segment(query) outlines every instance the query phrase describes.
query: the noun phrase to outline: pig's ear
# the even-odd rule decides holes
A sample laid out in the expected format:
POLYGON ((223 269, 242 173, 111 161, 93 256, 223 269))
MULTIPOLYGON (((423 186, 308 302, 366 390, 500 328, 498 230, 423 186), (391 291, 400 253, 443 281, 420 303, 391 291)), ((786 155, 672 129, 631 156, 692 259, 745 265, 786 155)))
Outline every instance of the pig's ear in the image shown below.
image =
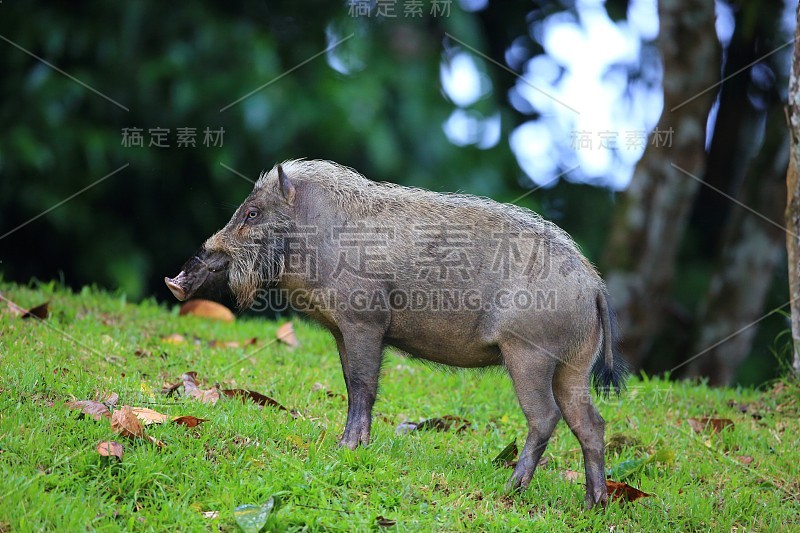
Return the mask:
POLYGON ((284 171, 282 165, 277 165, 279 189, 281 194, 286 203, 293 207, 294 204, 294 200, 296 192, 296 188, 284 171))

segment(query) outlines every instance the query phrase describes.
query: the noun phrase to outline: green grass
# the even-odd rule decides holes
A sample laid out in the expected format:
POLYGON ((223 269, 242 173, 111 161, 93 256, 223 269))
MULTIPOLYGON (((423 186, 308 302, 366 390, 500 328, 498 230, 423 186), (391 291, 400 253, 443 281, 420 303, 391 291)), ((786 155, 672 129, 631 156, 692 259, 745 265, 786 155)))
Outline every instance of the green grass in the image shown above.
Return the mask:
POLYGON ((372 530, 379 515, 396 521, 398 530, 555 531, 568 529, 606 531, 800 530, 800 421, 800 392, 795 384, 752 390, 717 389, 653 379, 633 379, 621 400, 597 401, 607 424, 606 438, 619 443, 607 452, 608 467, 665 448, 675 453, 673 464, 652 462, 626 481, 653 496, 628 503, 613 502, 605 510, 583 511, 583 485, 564 478, 565 470, 583 470, 578 442, 561 421, 528 491, 507 496, 502 490, 511 470, 492 465, 492 459, 514 438, 521 446, 527 429, 508 377, 501 372, 443 372, 387 353, 370 447, 351 452, 335 445, 345 422, 346 401, 312 387, 317 381, 335 393, 346 392, 333 340, 318 326, 295 319, 295 331, 302 345, 295 349, 271 342, 279 323, 252 318, 230 324, 177 315, 176 310, 149 301, 133 306, 120 296, 87 289, 76 295, 49 285, 28 288, 0 283, 0 293, 26 308, 50 300, 52 316, 44 323, 13 317, 2 304, 0 323, 0 531, 237 530, 233 512, 238 505, 263 502, 278 492, 280 504, 267 521, 267 530, 372 530), (171 425, 149 426, 147 432, 165 442, 162 450, 145 441, 129 441, 113 435, 108 422, 82 418, 64 404, 71 399, 92 399, 99 391, 117 391, 120 405, 148 407, 170 415, 193 415, 209 421, 194 429, 171 425), (277 409, 221 399, 215 406, 159 394, 162 385, 193 369, 205 386, 241 387, 263 392, 303 415, 296 419, 277 409), (395 426, 407 419, 417 420, 448 414, 460 416, 472 422, 468 431, 395 434, 395 426), (692 432, 685 419, 705 416, 733 419, 735 427, 718 434, 692 432), (100 457, 94 447, 106 438, 123 442, 126 451, 121 462, 100 457), (244 348, 213 348, 209 341, 243 341, 257 336, 258 344, 244 348), (175 332, 188 339, 181 345, 162 340, 175 332), (204 518, 204 511, 219 511, 217 518, 204 518), (754 458, 747 467, 739 456, 754 458), (730 401, 747 406, 746 414, 730 401))

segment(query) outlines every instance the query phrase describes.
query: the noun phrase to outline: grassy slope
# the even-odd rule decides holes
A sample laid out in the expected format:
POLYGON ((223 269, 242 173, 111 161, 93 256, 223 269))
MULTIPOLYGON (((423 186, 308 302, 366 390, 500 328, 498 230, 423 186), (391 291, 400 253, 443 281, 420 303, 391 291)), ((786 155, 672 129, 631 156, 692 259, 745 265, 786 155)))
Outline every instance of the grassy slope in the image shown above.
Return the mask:
POLYGON ((521 445, 526 427, 508 378, 501 372, 441 372, 388 354, 375 421, 372 446, 352 452, 335 446, 345 419, 346 401, 311 388, 318 381, 336 393, 345 389, 333 341, 319 327, 295 320, 295 329, 302 346, 294 350, 274 343, 252 354, 254 348, 211 348, 208 341, 241 341, 258 336, 257 349, 271 341, 279 324, 252 318, 227 324, 183 316, 150 302, 130 306, 123 298, 90 290, 74 295, 50 287, 24 288, 0 283, 0 293, 26 307, 50 300, 53 316, 44 324, 12 317, 4 308, 0 319, 0 530, 161 530, 190 529, 236 530, 232 510, 239 504, 260 502, 283 490, 282 505, 270 518, 267 529, 372 529, 378 515, 394 519, 401 530, 562 530, 566 528, 613 531, 763 530, 800 529, 800 435, 798 419, 798 390, 793 384, 777 391, 729 390, 635 379, 621 401, 598 402, 607 423, 607 438, 618 432, 630 438, 629 444, 607 452, 609 467, 666 446, 677 454, 673 465, 650 464, 629 482, 654 496, 594 513, 582 511, 583 487, 564 478, 565 469, 583 471, 579 445, 562 421, 544 455, 550 461, 538 471, 528 492, 507 497, 501 490, 511 470, 494 467, 490 461, 513 438, 521 445), (125 459, 118 465, 97 456, 95 444, 114 437, 107 423, 80 418, 63 404, 71 398, 90 399, 103 390, 118 392, 121 405, 146 406, 171 415, 192 415, 210 419, 201 427, 151 426, 147 431, 167 443, 161 450, 146 442, 125 442, 125 459), (258 390, 305 414, 295 420, 283 411, 223 400, 214 406, 162 397, 158 389, 187 370, 196 370, 201 381, 258 390), (416 420, 447 414, 462 416, 473 422, 470 431, 395 435, 394 426, 408 418, 416 420), (735 420, 735 428, 716 435, 692 433, 685 418, 714 415, 735 420), (176 332, 190 341, 173 345, 161 339, 176 332), (750 406, 748 414, 728 405, 730 400, 750 406), (216 519, 205 518, 200 511, 220 511, 216 519), (738 456, 752 456, 749 468, 740 463, 738 456))

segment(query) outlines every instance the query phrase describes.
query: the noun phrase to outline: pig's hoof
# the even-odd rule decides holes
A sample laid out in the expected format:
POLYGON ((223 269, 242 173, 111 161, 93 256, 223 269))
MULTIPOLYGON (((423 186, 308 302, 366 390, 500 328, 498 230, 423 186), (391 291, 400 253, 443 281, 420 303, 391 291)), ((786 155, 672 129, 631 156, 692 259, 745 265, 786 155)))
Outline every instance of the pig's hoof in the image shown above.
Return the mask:
POLYGON ((601 508, 606 508, 608 501, 608 496, 606 491, 602 491, 604 492, 594 495, 588 492, 585 497, 585 506, 587 510, 591 510, 595 505, 599 506, 601 508))
POLYGON ((523 458, 519 460, 512 475, 506 485, 506 491, 508 492, 521 491, 527 488, 532 479, 535 470, 535 466, 530 459, 523 458))
POLYGON ((531 480, 531 476, 526 476, 515 471, 510 478, 506 484, 505 489, 507 493, 518 492, 525 490, 528 486, 531 480))
POLYGON ((345 447, 351 450, 355 450, 359 445, 367 446, 369 444, 370 440, 369 434, 354 434, 352 433, 348 434, 347 429, 339 442, 339 447, 345 447))
POLYGON ((342 447, 347 448, 351 450, 355 450, 358 446, 359 444, 359 440, 346 439, 343 437, 339 442, 339 446, 342 447))

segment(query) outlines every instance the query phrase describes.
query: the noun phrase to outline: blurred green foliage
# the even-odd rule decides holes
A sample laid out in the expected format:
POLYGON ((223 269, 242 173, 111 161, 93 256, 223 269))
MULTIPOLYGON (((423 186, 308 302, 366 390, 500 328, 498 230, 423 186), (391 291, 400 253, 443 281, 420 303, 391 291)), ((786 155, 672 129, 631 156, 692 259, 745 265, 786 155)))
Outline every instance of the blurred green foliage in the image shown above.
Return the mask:
MULTIPOLYGON (((252 185, 225 166, 252 179, 281 160, 298 157, 331 159, 357 168, 370 178, 449 191, 459 190, 510 200, 524 192, 523 177, 505 139, 518 119, 499 90, 476 103, 474 108, 503 114, 503 141, 488 150, 452 145, 441 127, 455 107, 442 91, 438 71, 447 51, 442 45, 445 31, 483 48, 477 15, 452 6, 449 16, 410 18, 351 17, 344 2, 288 2, 173 5, 150 1, 123 4, 2 4, 0 80, 0 233, 7 232, 86 187, 86 191, 0 241, 0 265, 6 280, 61 279, 73 286, 94 283, 121 289, 135 299, 154 292, 163 295, 161 277, 173 273, 209 234, 224 224, 252 185), (343 73, 331 68, 326 53, 305 63, 333 42, 351 36, 333 51, 343 73), (123 146, 125 128, 141 128, 145 147, 123 146), (196 128, 195 147, 177 146, 178 128, 196 128), (150 146, 152 128, 167 128, 169 149, 150 146), (204 146, 204 129, 224 130, 221 146, 204 146), (101 94, 31 57, 35 54, 101 94), (131 165, 103 181, 94 183, 125 164, 131 165)), ((536 208, 529 196, 522 203, 536 208)))

